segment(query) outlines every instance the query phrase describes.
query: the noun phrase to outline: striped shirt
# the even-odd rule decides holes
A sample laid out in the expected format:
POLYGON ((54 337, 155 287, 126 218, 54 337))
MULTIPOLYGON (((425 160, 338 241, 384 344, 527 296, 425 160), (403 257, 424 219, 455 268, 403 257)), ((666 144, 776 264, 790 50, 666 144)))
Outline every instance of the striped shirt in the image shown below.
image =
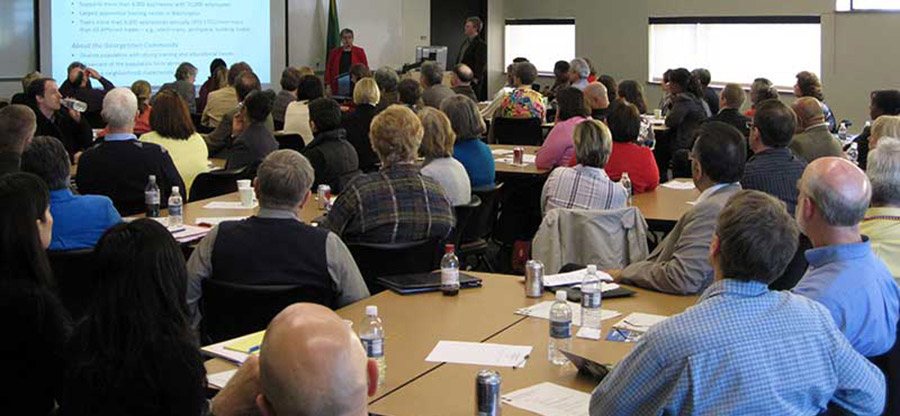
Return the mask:
POLYGON ((627 204, 627 193, 621 185, 611 180, 603 169, 584 166, 579 164, 572 168, 568 167, 559 167, 552 172, 544 185, 541 197, 543 213, 555 208, 596 210, 606 210, 624 208, 627 204))
POLYGON ((346 185, 322 225, 340 236, 346 243, 389 243, 419 241, 435 237, 447 238, 455 224, 453 209, 441 186, 432 179, 421 175, 419 167, 413 164, 396 164, 373 173, 358 176, 346 185))
POLYGON ((771 195, 783 201, 787 206, 788 212, 793 215, 797 204, 798 196, 797 182, 802 175, 807 164, 795 156, 789 148, 769 148, 751 157, 745 166, 744 173, 741 184, 744 189, 757 190, 771 195))

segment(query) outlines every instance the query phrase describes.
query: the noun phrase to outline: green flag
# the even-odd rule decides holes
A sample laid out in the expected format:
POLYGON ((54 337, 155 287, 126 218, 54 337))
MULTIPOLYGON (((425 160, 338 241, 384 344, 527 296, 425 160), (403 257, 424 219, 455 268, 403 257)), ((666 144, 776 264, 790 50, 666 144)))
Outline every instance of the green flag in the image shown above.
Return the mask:
POLYGON ((334 48, 340 46, 341 42, 340 31, 340 27, 338 17, 337 0, 330 0, 327 29, 326 38, 326 61, 329 52, 334 48))

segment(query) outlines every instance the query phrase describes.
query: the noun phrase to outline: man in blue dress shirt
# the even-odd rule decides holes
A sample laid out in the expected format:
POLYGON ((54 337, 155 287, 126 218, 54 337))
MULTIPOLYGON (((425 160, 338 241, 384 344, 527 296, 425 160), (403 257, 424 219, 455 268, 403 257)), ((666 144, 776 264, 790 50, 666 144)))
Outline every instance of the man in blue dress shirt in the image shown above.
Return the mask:
POLYGON ((837 326, 860 354, 869 357, 884 354, 894 345, 900 309, 900 290, 886 266, 874 253, 867 237, 861 235, 859 227, 871 199, 872 189, 865 173, 852 163, 842 158, 827 157, 818 159, 808 165, 798 185, 799 195, 796 216, 802 232, 810 238, 814 248, 805 252, 810 268, 792 291, 822 303, 830 312, 837 326))
POLYGON ((706 414, 711 415, 813 415, 821 413, 832 403, 854 414, 876 415, 881 413, 885 402, 885 380, 880 370, 854 350, 835 325, 828 312, 821 304, 791 293, 768 290, 768 284, 782 273, 791 259, 797 245, 798 229, 782 202, 761 192, 747 190, 734 195, 721 212, 710 247, 709 260, 714 269, 715 281, 704 293, 697 305, 652 327, 593 392, 590 405, 590 416, 609 415, 706 414))

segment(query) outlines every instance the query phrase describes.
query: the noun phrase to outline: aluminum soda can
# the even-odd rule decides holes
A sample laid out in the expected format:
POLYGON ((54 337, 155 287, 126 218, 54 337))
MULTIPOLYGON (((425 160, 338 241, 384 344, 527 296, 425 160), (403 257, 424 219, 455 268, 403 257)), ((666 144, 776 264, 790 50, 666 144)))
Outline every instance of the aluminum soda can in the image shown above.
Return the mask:
POLYGON ((329 185, 325 184, 320 184, 317 189, 318 209, 328 211, 330 208, 331 189, 329 185))
POLYGON ((477 416, 499 416, 501 413, 501 376, 497 371, 491 370, 480 370, 477 375, 476 380, 477 416))
POLYGON ((524 156, 524 148, 520 146, 516 146, 513 150, 513 157, 514 155, 513 162, 515 164, 520 165, 524 164, 523 160, 524 156))
POLYGON ((540 298, 543 293, 543 281, 544 265, 539 260, 529 260, 526 264, 525 293, 526 297, 535 298, 540 298))

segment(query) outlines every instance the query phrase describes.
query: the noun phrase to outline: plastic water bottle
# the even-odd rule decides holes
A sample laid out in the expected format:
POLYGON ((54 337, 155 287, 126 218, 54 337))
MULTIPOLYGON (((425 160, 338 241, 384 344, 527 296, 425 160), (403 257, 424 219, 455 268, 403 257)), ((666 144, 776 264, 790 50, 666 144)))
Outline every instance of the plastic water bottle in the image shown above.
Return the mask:
POLYGON ((849 160, 850 161, 854 164, 858 164, 858 143, 854 142, 850 144, 850 145, 846 152, 846 155, 849 160))
POLYGON ((181 196, 179 186, 173 186, 171 194, 168 200, 169 226, 173 228, 183 226, 183 201, 181 196))
POLYGON ((460 287, 459 278, 459 261, 454 251, 455 248, 453 244, 447 244, 445 247, 445 254, 441 260, 440 266, 441 270, 441 290, 444 296, 454 296, 458 295, 460 287))
POLYGON ((160 191, 156 181, 155 175, 149 175, 149 182, 145 189, 146 217, 155 218, 160 216, 160 191))
POLYGON ((630 205, 632 204, 633 187, 628 173, 623 171, 620 181, 620 183, 625 189, 627 197, 627 204, 630 205))
POLYGON ((571 345, 572 310, 566 301, 567 295, 565 291, 560 290, 556 292, 556 300, 551 307, 550 312, 550 337, 548 351, 549 359, 552 364, 559 365, 564 365, 569 361, 559 350, 569 350, 571 345))
POLYGON ((588 265, 587 270, 581 285, 582 300, 581 305, 581 321, 582 327, 599 330, 602 328, 601 324, 602 288, 601 281, 597 273, 597 269, 596 265, 588 265))
POLYGON ((378 385, 383 384, 386 373, 386 369, 384 343, 385 334, 382 322, 378 315, 378 310, 377 306, 371 305, 366 307, 366 318, 361 326, 359 335, 368 358, 376 360, 378 370, 378 385))
POLYGON ((88 107, 86 103, 73 98, 66 98, 61 100, 61 105, 64 107, 69 108, 78 112, 82 113, 86 112, 88 107))
POLYGON ((848 129, 846 123, 842 122, 839 126, 838 132, 838 136, 841 142, 842 143, 846 143, 848 133, 848 129))

